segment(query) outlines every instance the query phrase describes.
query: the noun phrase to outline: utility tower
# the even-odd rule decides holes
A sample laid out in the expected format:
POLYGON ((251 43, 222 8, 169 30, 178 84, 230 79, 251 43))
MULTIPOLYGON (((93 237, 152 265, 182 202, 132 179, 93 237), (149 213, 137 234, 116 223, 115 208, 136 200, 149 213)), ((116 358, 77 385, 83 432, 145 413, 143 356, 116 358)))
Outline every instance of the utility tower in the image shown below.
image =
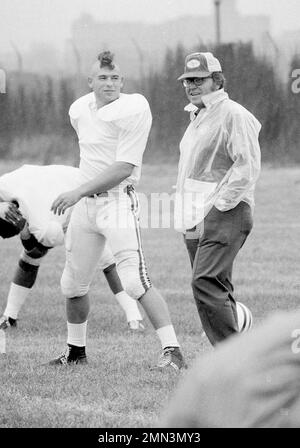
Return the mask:
POLYGON ((215 16, 216 34, 216 45, 220 45, 221 41, 221 13, 220 15, 221 0, 214 0, 215 10, 215 16))

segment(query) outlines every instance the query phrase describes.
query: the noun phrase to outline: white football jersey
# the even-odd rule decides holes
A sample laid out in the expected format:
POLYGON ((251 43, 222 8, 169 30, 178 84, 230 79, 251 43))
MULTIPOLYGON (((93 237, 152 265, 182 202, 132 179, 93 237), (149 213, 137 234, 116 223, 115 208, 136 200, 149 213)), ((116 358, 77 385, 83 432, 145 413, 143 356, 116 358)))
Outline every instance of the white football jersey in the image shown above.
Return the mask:
MULTIPOLYGON (((75 101, 71 106, 69 112, 72 125, 77 133, 80 150, 80 168, 87 181, 91 180, 97 176, 115 162, 126 162, 135 166, 130 177, 121 182, 121 187, 131 184, 136 185, 140 179, 142 160, 151 126, 152 118, 148 102, 145 97, 139 94, 121 94, 118 99, 98 109, 97 109, 94 91, 75 101)), ((118 190, 118 186, 113 190, 118 190)))
POLYGON ((64 214, 59 216, 54 214, 50 209, 53 202, 59 194, 72 190, 80 186, 84 181, 81 173, 79 169, 74 167, 59 165, 40 166, 34 165, 23 165, 23 166, 0 177, 0 198, 5 201, 17 200, 20 211, 28 223, 30 233, 34 235, 37 240, 46 246, 53 247, 62 244, 64 240, 64 232, 67 226, 72 208, 68 208, 64 214))

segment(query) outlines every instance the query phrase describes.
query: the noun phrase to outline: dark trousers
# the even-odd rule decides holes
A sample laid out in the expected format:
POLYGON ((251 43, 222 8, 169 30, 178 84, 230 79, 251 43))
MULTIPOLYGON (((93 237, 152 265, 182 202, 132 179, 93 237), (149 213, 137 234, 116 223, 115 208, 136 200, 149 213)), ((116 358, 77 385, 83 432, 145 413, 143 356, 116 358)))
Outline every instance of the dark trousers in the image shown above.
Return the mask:
POLYGON ((222 213, 217 208, 213 207, 204 220, 202 237, 193 239, 193 229, 185 234, 185 243, 187 247, 193 269, 192 286, 194 297, 203 328, 212 346, 238 331, 237 324, 236 304, 233 296, 232 271, 234 259, 243 245, 252 228, 253 220, 250 206, 246 202, 241 202, 233 209, 222 213))

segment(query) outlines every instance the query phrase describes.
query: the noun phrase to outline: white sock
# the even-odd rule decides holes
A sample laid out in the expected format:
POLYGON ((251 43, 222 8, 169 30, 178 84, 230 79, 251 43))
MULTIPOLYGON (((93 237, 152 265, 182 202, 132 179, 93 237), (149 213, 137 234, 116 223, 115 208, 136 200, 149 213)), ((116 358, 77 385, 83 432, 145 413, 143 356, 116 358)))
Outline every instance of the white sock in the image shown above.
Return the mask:
POLYGON ((80 347, 85 347, 86 345, 87 322, 88 321, 83 322, 85 323, 76 324, 67 322, 68 336, 67 340, 67 344, 69 344, 80 347))
POLYGON ((160 340, 162 348, 169 347, 178 347, 180 346, 177 340, 177 338, 174 330, 173 325, 167 325, 156 330, 156 332, 160 340))
POLYGON ((143 319, 139 310, 138 307, 136 300, 129 296, 125 291, 122 291, 116 294, 115 293, 115 297, 118 302, 125 313, 126 314, 127 322, 129 322, 133 320, 141 320, 143 319))
POLYGON ((31 290, 31 288, 27 288, 23 286, 18 285, 14 283, 11 283, 9 292, 7 300, 7 304, 5 310, 3 314, 8 317, 10 317, 14 319, 17 319, 20 310, 22 306, 26 300, 31 290))

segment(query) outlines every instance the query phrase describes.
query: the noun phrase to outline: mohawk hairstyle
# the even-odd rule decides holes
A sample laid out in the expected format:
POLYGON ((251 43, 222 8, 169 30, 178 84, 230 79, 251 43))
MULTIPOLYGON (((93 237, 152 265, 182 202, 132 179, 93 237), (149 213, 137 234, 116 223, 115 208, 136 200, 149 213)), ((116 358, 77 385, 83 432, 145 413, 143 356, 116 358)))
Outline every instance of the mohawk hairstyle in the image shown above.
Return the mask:
POLYGON ((115 64, 113 63, 114 55, 114 54, 109 51, 104 51, 99 54, 97 59, 100 63, 100 68, 107 67, 112 70, 115 68, 115 64))

